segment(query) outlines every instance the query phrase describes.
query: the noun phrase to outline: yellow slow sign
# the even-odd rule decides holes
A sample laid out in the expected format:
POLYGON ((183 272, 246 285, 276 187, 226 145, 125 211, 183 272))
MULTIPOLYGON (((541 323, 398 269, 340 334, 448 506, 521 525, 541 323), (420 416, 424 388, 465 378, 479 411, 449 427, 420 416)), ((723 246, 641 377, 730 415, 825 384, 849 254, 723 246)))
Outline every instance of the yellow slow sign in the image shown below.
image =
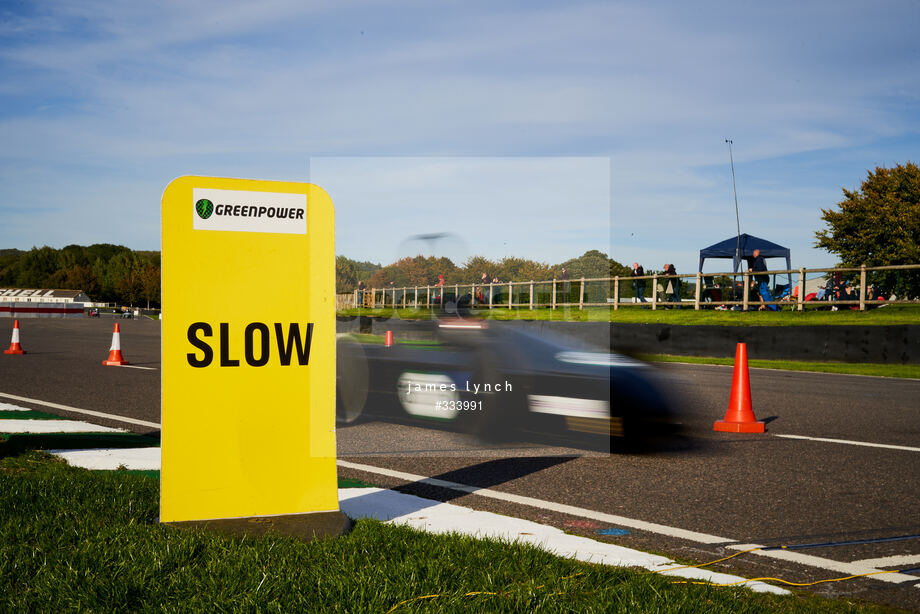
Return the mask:
POLYGON ((162 423, 161 522, 278 515, 337 510, 334 419, 335 377, 334 210, 328 194, 312 184, 202 177, 181 177, 168 185, 162 200, 162 423))

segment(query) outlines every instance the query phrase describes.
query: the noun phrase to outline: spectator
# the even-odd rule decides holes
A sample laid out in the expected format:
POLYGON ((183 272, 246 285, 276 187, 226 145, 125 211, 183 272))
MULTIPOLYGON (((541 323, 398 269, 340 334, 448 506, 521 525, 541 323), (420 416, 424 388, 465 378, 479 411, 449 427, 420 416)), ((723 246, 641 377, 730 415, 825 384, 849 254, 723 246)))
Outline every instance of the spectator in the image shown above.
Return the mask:
POLYGON ((487 273, 483 272, 481 276, 480 285, 477 292, 477 298, 480 303, 483 303, 485 299, 484 297, 485 287, 488 285, 489 281, 487 273))
POLYGON ((441 304, 443 293, 443 288, 445 284, 445 279, 443 274, 438 274, 438 281, 435 287, 442 288, 440 291, 435 294, 434 301, 437 304, 441 304))
MULTIPOLYGON (((666 264, 664 270, 666 276, 674 276, 673 278, 669 278, 666 293, 668 295, 671 302, 675 302, 679 304, 681 302, 680 293, 680 280, 677 276, 676 269, 673 264, 666 264)), ((677 308, 680 308, 678 304, 677 308)))
MULTIPOLYGON (((841 295, 841 300, 848 301, 852 301, 859 300, 857 294, 853 291, 853 287, 849 284, 846 284, 841 295)), ((857 310, 859 309, 858 305, 851 305, 848 307, 852 310, 857 310)))
POLYGON ((769 275, 763 274, 768 270, 764 259, 758 248, 753 251, 754 262, 751 270, 755 273, 755 281, 757 282, 759 293, 761 300, 761 310, 766 309, 773 311, 778 311, 778 306, 765 304, 774 300, 770 292, 769 283, 769 275))
MULTIPOLYGON (((635 295, 638 302, 645 303, 644 293, 646 285, 646 279, 634 279, 634 283, 635 295)), ((644 268, 634 261, 633 266, 633 277, 641 277, 645 275, 644 268)))

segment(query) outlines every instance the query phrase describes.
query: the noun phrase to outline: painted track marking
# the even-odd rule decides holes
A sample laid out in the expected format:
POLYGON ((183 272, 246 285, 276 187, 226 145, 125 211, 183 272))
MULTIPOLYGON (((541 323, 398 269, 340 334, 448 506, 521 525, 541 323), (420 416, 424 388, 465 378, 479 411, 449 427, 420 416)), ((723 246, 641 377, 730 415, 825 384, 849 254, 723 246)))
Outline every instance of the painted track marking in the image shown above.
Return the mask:
POLYGON ((711 544, 737 541, 728 538, 700 533, 596 511, 587 509, 479 487, 367 465, 338 460, 337 464, 343 467, 444 488, 508 502, 600 521, 650 532, 688 540, 693 542, 711 544))
POLYGON ((116 421, 157 429, 161 428, 160 424, 96 411, 77 408, 70 406, 4 393, 0 393, 0 397, 6 398, 18 401, 36 404, 48 407, 92 416, 105 419, 116 421))
MULTIPOLYGON (((707 544, 722 544, 733 550, 746 550, 766 547, 758 544, 738 544, 737 540, 705 534, 567 505, 439 479, 373 466, 337 460, 339 466, 356 470, 439 487, 546 510, 559 512, 650 532, 707 544)), ((847 563, 787 550, 753 550, 753 554, 851 575, 873 573, 885 571, 859 563, 847 563)), ((886 573, 867 577, 891 583, 914 582, 918 580, 917 576, 898 573, 886 573)))
POLYGON ((796 435, 782 434, 775 434, 776 437, 794 439, 814 441, 853 445, 867 447, 890 449, 915 452, 920 452, 920 448, 916 447, 904 446, 888 444, 883 444, 839 439, 812 437, 796 435))
MULTIPOLYGON (((339 466, 409 481, 422 483, 527 506, 587 518, 696 542, 710 544, 720 543, 733 550, 743 550, 763 546, 748 544, 738 544, 736 540, 686 530, 567 505, 459 483, 367 465, 338 460, 339 466)), ((897 557, 891 557, 846 563, 786 550, 756 550, 751 553, 828 570, 852 574, 870 573, 882 571, 870 565, 881 563, 889 567, 887 561, 897 557)), ((160 424, 8 394, 0 392, 0 397, 157 429, 161 428, 160 424)), ((920 451, 920 448, 807 437, 792 435, 775 435, 786 438, 812 440, 914 451, 920 451)), ((898 573, 887 573, 867 577, 892 583, 913 582, 917 580, 917 576, 898 573)))
POLYGON ((912 555, 894 555, 886 557, 853 561, 853 564, 857 564, 880 568, 889 567, 899 567, 907 565, 915 565, 920 564, 920 555, 914 554, 912 555))
MULTIPOLYGON (((879 573, 885 571, 872 566, 862 564, 858 562, 842 562, 789 550, 753 550, 750 554, 757 555, 819 568, 848 575, 879 574, 867 576, 880 581, 892 583, 916 582, 920 578, 912 575, 891 572, 879 573)), ((732 544, 727 546, 728 549, 741 551, 766 547, 758 544, 732 544)))

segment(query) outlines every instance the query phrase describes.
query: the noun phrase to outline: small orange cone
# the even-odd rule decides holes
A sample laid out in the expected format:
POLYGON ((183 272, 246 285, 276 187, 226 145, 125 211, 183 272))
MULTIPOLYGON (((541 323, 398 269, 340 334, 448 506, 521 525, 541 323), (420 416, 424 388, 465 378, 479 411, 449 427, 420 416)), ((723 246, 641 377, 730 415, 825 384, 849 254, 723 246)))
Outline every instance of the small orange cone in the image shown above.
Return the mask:
POLYGON ((19 320, 14 320, 14 327, 12 332, 11 345, 9 349, 4 351, 5 354, 17 354, 19 355, 27 353, 21 348, 20 339, 19 320))
POLYGON ((114 325, 114 329, 111 347, 108 359, 102 362, 103 365, 110 366, 117 366, 130 364, 128 361, 124 360, 121 350, 120 337, 120 328, 117 322, 114 325))
POLYGON ((387 330, 385 334, 385 347, 391 347, 393 344, 393 334, 391 330, 387 330))
POLYGON ((752 408, 746 343, 737 343, 736 353, 729 406, 724 419, 714 423, 714 431, 744 433, 761 433, 765 431, 765 422, 757 421, 752 408))

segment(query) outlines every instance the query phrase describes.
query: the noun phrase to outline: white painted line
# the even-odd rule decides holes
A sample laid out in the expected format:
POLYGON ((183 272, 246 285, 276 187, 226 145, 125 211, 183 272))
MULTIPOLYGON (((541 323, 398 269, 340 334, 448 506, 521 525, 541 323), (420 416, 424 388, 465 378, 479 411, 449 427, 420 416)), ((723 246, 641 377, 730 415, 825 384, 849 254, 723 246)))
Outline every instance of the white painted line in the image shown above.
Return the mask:
MULTIPOLYGON (((338 460, 339 466, 409 481, 432 485, 509 502, 596 520, 607 523, 663 535, 685 539, 701 543, 719 543, 732 550, 748 550, 765 546, 754 544, 737 544, 736 540, 681 529, 571 506, 433 478, 367 465, 338 460), (729 545, 725 542, 734 542, 729 545)), ((853 575, 885 571, 856 563, 847 563, 787 550, 754 550, 751 554, 783 560, 831 571, 835 571, 848 575, 853 575)), ((891 583, 913 582, 918 580, 918 576, 896 573, 884 573, 867 577, 891 583)))
MULTIPOLYGON (((666 569, 676 564, 665 557, 565 533, 558 528, 525 520, 422 498, 390 490, 374 488, 339 489, 340 509, 351 518, 373 518, 389 524, 398 524, 436 534, 461 534, 479 538, 529 544, 561 557, 603 565, 642 568, 659 573, 718 584, 744 582, 745 578, 696 568, 666 569)), ((748 582, 743 585, 754 591, 788 595, 787 590, 761 582, 748 582)))
POLYGON ((780 434, 774 434, 775 437, 794 439, 806 440, 833 443, 853 445, 858 446, 879 448, 899 450, 915 452, 920 452, 920 447, 915 447, 876 443, 837 439, 812 437, 796 435, 780 434))
POLYGON ((118 367, 129 368, 147 370, 157 370, 157 368, 153 367, 147 367, 135 365, 109 365, 112 366, 116 366, 118 367))
POLYGON ((115 470, 122 466, 132 470, 160 470, 160 447, 149 447, 147 448, 106 449, 72 450, 52 450, 51 453, 66 460, 70 465, 93 470, 115 470))
POLYGON ((700 533, 596 511, 534 498, 448 481, 367 465, 338 460, 339 466, 409 481, 422 483, 508 502, 595 520, 606 523, 706 544, 722 543, 736 541, 728 538, 700 533))
POLYGON ((45 434, 58 433, 125 433, 125 430, 101 426, 81 421, 63 420, 39 420, 17 419, 0 419, 0 433, 17 433, 36 434, 41 433, 45 434))
POLYGON ((157 429, 161 428, 161 424, 116 415, 78 408, 60 404, 3 393, 0 393, 0 397, 6 398, 18 401, 30 403, 67 411, 79 413, 96 417, 157 429))
POLYGON ((871 567, 883 568, 888 567, 900 567, 908 565, 913 566, 920 564, 920 555, 916 554, 910 554, 908 555, 894 555, 886 557, 853 561, 853 564, 863 565, 871 567))
POLYGON ((33 411, 28 408, 23 407, 6 403, 0 402, 0 411, 33 411))
MULTIPOLYGON (((871 566, 859 564, 858 562, 848 563, 801 553, 793 550, 755 550, 749 554, 820 568, 848 575, 873 574, 866 577, 881 581, 892 583, 916 582, 919 577, 911 575, 891 572, 879 573, 885 571, 871 566)), ((733 544, 726 547, 729 549, 742 551, 757 548, 764 548, 764 546, 755 544, 733 544)))

